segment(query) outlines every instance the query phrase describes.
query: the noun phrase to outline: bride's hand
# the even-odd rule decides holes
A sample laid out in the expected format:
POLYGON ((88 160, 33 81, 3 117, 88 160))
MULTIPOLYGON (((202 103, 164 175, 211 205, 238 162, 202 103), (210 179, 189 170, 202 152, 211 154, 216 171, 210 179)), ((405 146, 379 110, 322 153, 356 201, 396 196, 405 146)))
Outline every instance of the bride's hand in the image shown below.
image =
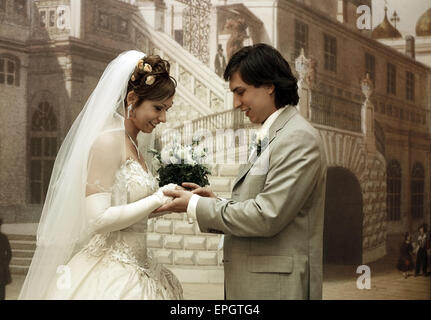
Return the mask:
MULTIPOLYGON (((171 214, 173 212, 168 211, 164 211, 158 212, 157 210, 162 207, 172 202, 174 200, 172 199, 171 199, 166 202, 166 203, 162 205, 158 208, 153 211, 149 216, 149 219, 154 218, 158 218, 163 216, 167 214, 171 214)), ((184 189, 182 188, 178 186, 179 188, 184 189)), ((175 189, 177 189, 176 187, 175 189)))
POLYGON ((172 212, 153 212, 149 214, 148 219, 157 218, 161 217, 167 214, 169 214, 172 212))
POLYGON ((210 189, 206 187, 202 187, 194 183, 185 182, 181 184, 183 187, 191 189, 191 192, 200 196, 205 197, 215 198, 217 197, 215 193, 210 189))

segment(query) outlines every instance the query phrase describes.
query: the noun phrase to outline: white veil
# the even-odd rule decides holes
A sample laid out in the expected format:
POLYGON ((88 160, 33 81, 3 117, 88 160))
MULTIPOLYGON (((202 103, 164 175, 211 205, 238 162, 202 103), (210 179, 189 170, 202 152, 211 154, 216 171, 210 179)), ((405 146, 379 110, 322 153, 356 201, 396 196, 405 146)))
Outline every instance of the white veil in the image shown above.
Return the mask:
MULTIPOLYGON (((85 202, 87 183, 87 175, 91 160, 90 153, 96 140, 106 132, 123 133, 124 127, 124 100, 126 96, 128 81, 138 62, 145 54, 138 51, 128 51, 121 54, 108 65, 93 92, 86 103, 83 109, 73 124, 59 150, 53 169, 50 182, 37 233, 37 247, 29 270, 20 294, 19 299, 43 299, 52 280, 61 266, 66 264, 69 260, 90 238, 92 234, 85 215, 85 202)), ((124 158, 125 152, 125 143, 124 134, 118 135, 122 139, 117 139, 107 153, 103 153, 104 159, 98 159, 100 165, 114 158, 124 158)), ((152 141, 152 136, 147 137, 140 137, 140 141, 152 141)), ((96 183, 105 184, 97 179, 96 183)))

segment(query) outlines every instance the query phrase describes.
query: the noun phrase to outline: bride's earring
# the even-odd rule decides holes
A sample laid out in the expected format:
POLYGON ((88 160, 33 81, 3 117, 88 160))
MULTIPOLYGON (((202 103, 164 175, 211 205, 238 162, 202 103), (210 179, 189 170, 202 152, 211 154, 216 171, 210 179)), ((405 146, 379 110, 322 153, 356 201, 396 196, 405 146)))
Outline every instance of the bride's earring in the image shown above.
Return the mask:
POLYGON ((133 104, 130 104, 127 109, 127 118, 130 119, 130 114, 132 110, 133 106, 133 104))

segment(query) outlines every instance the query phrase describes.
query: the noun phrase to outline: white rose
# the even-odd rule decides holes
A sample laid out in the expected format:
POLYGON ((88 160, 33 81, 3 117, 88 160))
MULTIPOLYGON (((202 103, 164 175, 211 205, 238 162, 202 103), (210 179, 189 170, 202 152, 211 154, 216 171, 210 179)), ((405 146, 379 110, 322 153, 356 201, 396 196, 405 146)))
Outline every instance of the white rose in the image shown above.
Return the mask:
POLYGON ((196 164, 196 163, 193 158, 193 155, 191 146, 186 146, 183 150, 183 157, 184 163, 193 165, 196 164))
POLYGON ((174 149, 173 154, 173 156, 177 158, 178 160, 182 161, 184 159, 185 155, 184 149, 181 145, 177 145, 174 149))
POLYGON ((162 163, 166 164, 170 164, 171 162, 170 160, 171 156, 171 152, 170 148, 166 147, 161 151, 161 157, 162 163))
POLYGON ((184 163, 192 165, 195 165, 196 163, 196 161, 195 161, 190 153, 187 153, 186 158, 184 160, 185 162, 184 163))
POLYGON ((194 159, 198 160, 196 161, 201 161, 202 159, 206 157, 206 153, 204 149, 205 148, 201 146, 197 146, 194 150, 193 155, 194 159))
POLYGON ((172 155, 169 159, 169 163, 172 164, 179 164, 180 162, 180 161, 177 157, 173 156, 172 155))

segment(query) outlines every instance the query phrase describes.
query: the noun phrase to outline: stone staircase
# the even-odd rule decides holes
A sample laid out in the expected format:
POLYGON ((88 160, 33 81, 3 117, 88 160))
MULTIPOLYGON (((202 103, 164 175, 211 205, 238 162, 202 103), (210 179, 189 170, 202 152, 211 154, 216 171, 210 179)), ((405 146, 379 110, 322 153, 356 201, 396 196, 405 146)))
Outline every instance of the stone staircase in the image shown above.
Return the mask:
POLYGON ((141 14, 138 12, 132 21, 136 31, 136 48, 144 52, 156 54, 169 61, 170 65, 171 74, 177 81, 175 100, 174 106, 172 107, 167 116, 167 123, 160 124, 157 128, 158 132, 163 132, 167 128, 174 127, 182 124, 186 121, 195 119, 232 108, 233 99, 227 82, 223 80, 211 69, 183 47, 170 36, 162 31, 154 29, 151 25, 147 23, 141 14))
MULTIPOLYGON (((223 283, 222 250, 219 250, 220 235, 208 234, 201 233, 197 224, 188 224, 184 213, 179 214, 175 213, 156 219, 150 219, 148 223, 148 248, 157 261, 165 265, 175 273, 181 282, 210 283, 223 283)), ((7 234, 12 248, 12 259, 10 267, 12 274, 18 274, 23 275, 27 274, 36 246, 36 235, 29 235, 7 234)), ((238 172, 239 164, 226 165, 215 165, 209 178, 211 188, 219 197, 230 198, 232 184, 238 172)))
POLYGON ((12 258, 10 268, 12 274, 19 274, 23 275, 27 274, 28 269, 30 265, 36 246, 36 235, 31 235, 7 234, 11 246, 12 252, 12 258))

